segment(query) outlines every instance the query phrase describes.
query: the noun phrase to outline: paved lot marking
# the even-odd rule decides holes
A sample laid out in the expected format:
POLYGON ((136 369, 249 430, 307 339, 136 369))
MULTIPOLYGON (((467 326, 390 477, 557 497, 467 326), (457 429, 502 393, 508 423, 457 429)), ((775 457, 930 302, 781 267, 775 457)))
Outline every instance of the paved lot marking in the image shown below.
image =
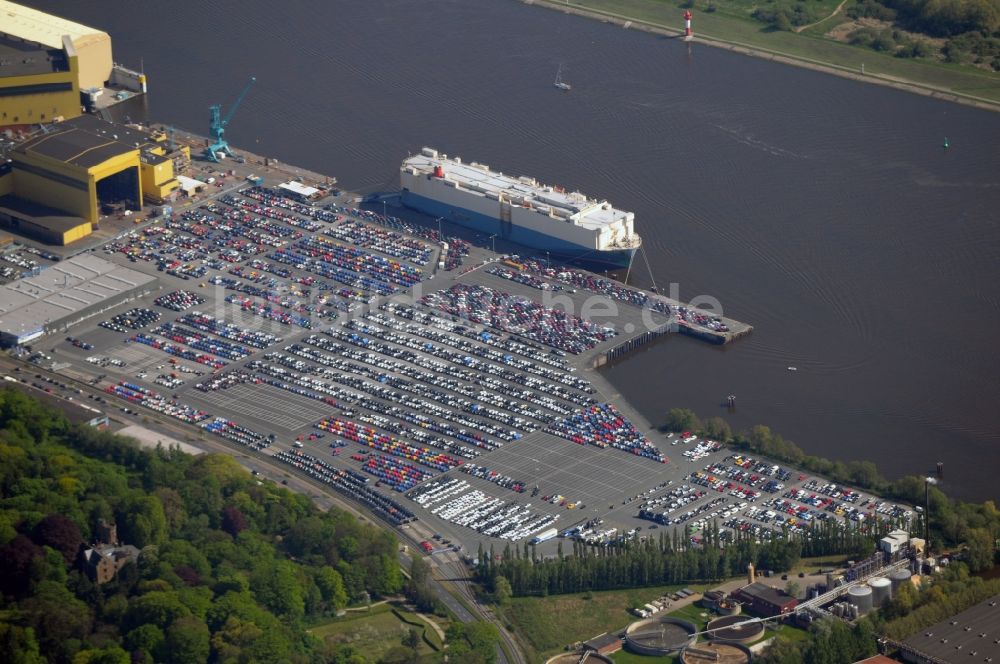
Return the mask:
POLYGON ((240 385, 227 389, 199 395, 206 401, 235 412, 252 416, 262 421, 271 423, 290 431, 298 429, 316 420, 329 413, 329 407, 309 404, 282 390, 266 385, 240 385))

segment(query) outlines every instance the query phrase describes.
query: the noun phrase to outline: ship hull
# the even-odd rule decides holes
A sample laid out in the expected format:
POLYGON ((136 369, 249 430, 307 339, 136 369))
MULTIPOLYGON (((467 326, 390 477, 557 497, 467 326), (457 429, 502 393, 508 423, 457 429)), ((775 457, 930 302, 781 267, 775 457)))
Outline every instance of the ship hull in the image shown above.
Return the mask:
POLYGON ((400 195, 400 201, 405 206, 431 216, 441 217, 450 222, 489 235, 495 235, 502 240, 516 243, 543 252, 548 252, 552 258, 570 262, 585 268, 597 271, 627 269, 638 247, 599 249, 585 246, 521 225, 503 224, 499 218, 458 205, 421 195, 404 188, 400 195))

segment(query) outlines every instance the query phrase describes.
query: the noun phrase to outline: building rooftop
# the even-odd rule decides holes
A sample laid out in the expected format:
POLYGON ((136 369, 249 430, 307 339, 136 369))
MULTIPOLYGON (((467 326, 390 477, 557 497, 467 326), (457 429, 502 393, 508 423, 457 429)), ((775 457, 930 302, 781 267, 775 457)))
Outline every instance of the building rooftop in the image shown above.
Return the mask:
POLYGON ((33 44, 27 44, 19 40, 8 37, 0 32, 0 78, 5 77, 21 76, 68 71, 69 65, 65 54, 62 50, 43 47, 33 44))
POLYGON ((288 191, 297 195, 309 198, 319 193, 319 189, 305 185, 299 182, 293 181, 279 184, 279 188, 283 190, 288 191))
POLYGON ((750 598, 762 600, 776 606, 782 606, 796 599, 777 589, 762 583, 757 582, 740 588, 734 595, 750 598))
POLYGON ((105 40, 109 38, 105 32, 28 7, 4 0, 0 0, 0 25, 3 33, 52 48, 62 48, 62 37, 67 34, 77 44, 91 40, 105 40))
POLYGON ((413 174, 432 174, 437 166, 441 166, 447 179, 459 184, 462 188, 498 200, 501 196, 515 205, 527 205, 543 213, 571 221, 578 226, 592 230, 604 228, 619 222, 623 223, 633 214, 615 208, 605 201, 592 199, 579 192, 567 192, 559 187, 544 185, 529 177, 515 177, 491 170, 487 165, 474 162, 466 164, 456 157, 451 158, 425 146, 420 153, 404 160, 402 169, 413 174))
POLYGON ((134 150, 150 142, 149 137, 142 132, 120 125, 113 124, 91 115, 84 115, 59 124, 57 130, 28 140, 14 148, 14 153, 39 155, 85 168, 90 168, 120 154, 134 150))
POLYGON ((0 286, 0 329, 12 335, 22 336, 43 328, 46 323, 58 321, 130 290, 156 282, 156 278, 88 254, 81 254, 42 270, 37 276, 25 278, 0 286))
POLYGON ((170 161, 169 157, 151 152, 147 150, 143 150, 140 155, 140 159, 144 164, 155 165, 170 161))
POLYGON ((904 646, 947 662, 961 661, 978 662, 992 661, 1000 662, 1000 595, 996 595, 964 611, 923 630, 904 641, 904 646))

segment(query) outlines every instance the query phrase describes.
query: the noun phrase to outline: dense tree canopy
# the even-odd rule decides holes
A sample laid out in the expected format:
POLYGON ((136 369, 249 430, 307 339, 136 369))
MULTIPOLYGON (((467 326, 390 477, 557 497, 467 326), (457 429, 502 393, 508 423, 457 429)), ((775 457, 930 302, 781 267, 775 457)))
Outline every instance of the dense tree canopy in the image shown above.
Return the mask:
POLYGON ((304 631, 304 623, 333 613, 367 592, 375 596, 398 592, 402 587, 392 536, 341 511, 321 512, 306 499, 275 485, 260 483, 229 457, 216 455, 189 456, 175 451, 139 449, 129 441, 88 428, 75 428, 19 391, 1 389, 0 406, 0 661, 18 664, 149 662, 313 662, 322 657, 322 646, 304 631), (116 523, 119 540, 142 550, 137 563, 126 563, 112 580, 99 586, 79 570, 78 553, 95 540, 99 520, 116 523))

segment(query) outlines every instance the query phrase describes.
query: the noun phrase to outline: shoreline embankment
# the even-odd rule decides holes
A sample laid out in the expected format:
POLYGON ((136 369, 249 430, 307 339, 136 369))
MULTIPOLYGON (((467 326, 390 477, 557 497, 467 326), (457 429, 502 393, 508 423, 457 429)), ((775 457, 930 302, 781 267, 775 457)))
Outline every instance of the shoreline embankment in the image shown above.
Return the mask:
MULTIPOLYGON (((875 73, 865 73, 834 64, 788 54, 744 43, 701 35, 691 38, 692 42, 723 49, 737 53, 834 75, 856 81, 878 85, 995 112, 1000 112, 1000 103, 988 99, 958 93, 945 89, 875 73)), ((553 0, 520 0, 526 4, 614 24, 627 28, 669 37, 683 38, 683 30, 595 8, 560 3, 553 0)))

